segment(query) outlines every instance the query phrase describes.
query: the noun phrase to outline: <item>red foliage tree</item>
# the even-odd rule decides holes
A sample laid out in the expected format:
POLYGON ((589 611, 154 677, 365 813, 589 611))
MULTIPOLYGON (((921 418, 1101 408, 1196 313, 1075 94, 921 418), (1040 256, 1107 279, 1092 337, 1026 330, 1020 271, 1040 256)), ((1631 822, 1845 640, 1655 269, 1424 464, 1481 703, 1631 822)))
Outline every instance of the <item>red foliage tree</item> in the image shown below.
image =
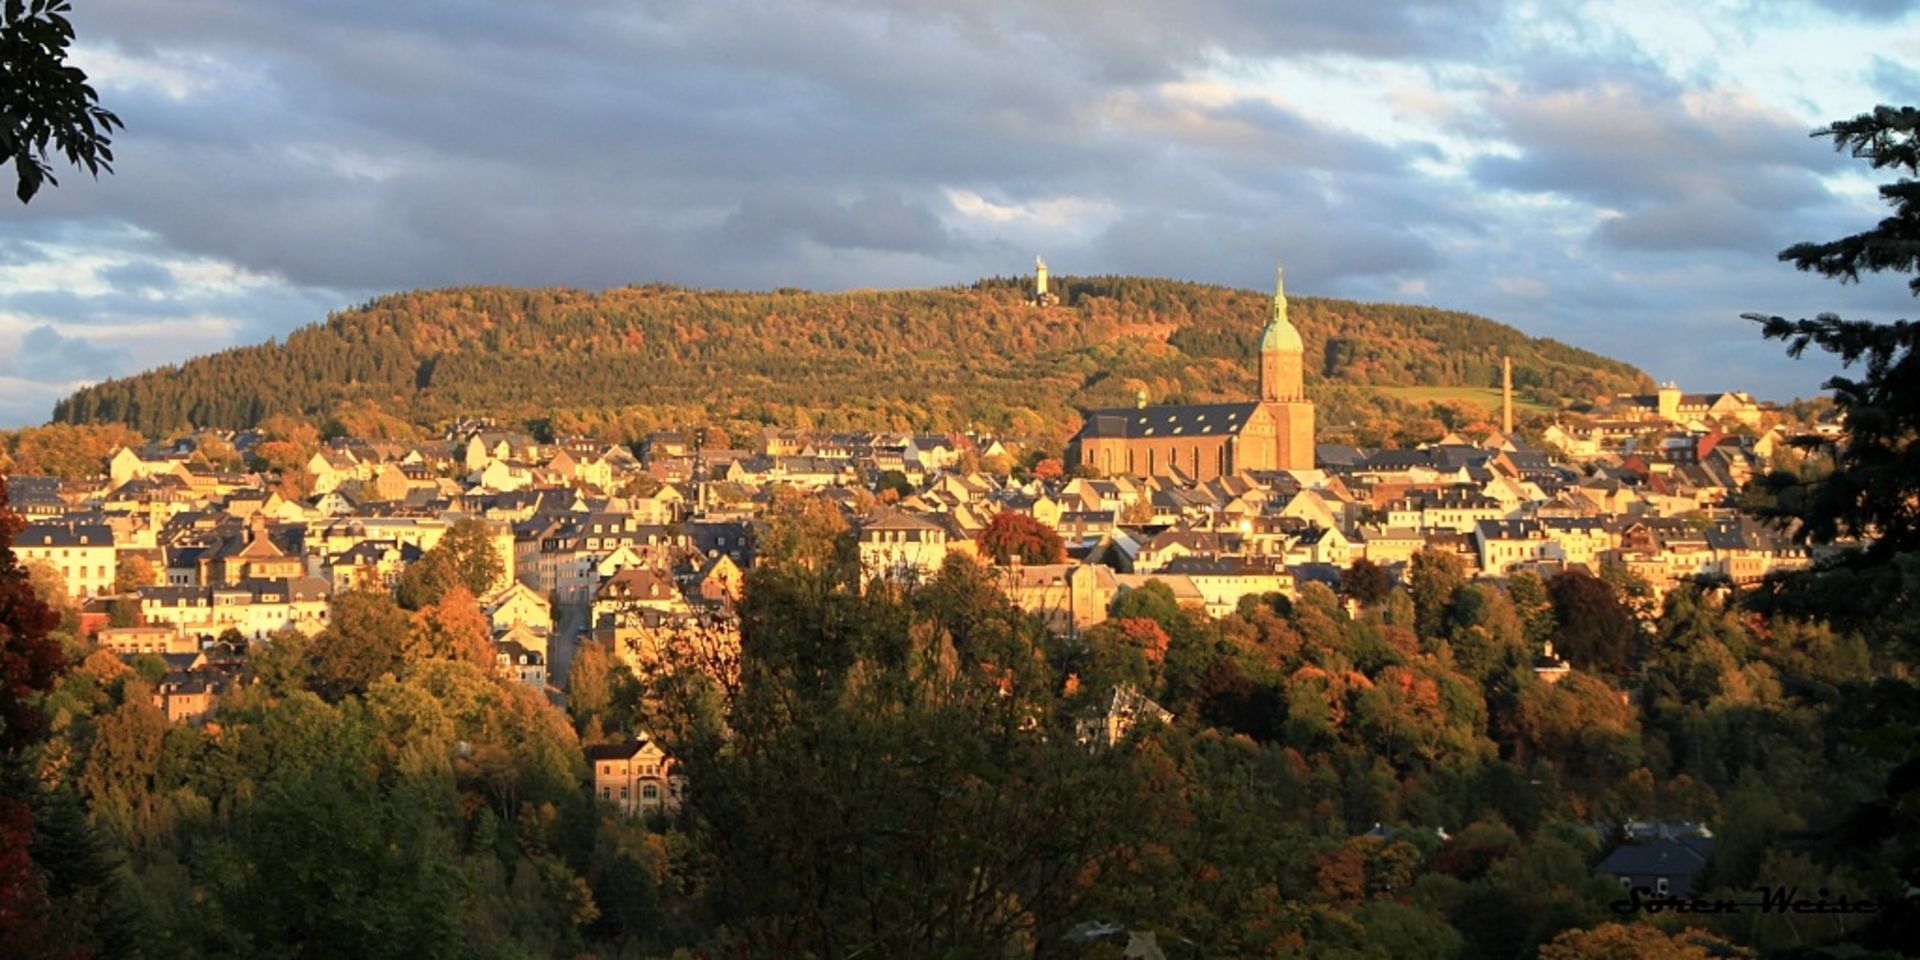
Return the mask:
POLYGON ((1016 559, 1025 564, 1046 564, 1063 562, 1065 558, 1064 542, 1052 528, 1030 516, 1009 511, 998 513, 977 538, 980 554, 998 564, 1007 564, 1016 559))
POLYGON ((66 664, 63 650, 50 635, 59 618, 37 595, 11 548, 14 536, 25 524, 8 507, 5 483, 0 482, 0 941, 22 956, 32 955, 43 946, 48 902, 43 877, 29 856, 33 830, 29 791, 33 790, 33 780, 20 769, 20 752, 42 737, 47 722, 38 700, 52 686, 66 664))

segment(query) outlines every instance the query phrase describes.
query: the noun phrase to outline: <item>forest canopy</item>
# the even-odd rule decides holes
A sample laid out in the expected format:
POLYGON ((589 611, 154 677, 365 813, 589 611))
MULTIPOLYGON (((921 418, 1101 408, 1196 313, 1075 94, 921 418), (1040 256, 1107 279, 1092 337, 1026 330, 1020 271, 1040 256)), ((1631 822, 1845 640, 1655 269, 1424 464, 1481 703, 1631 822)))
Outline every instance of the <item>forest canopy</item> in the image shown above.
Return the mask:
MULTIPOLYGON (((122 422, 153 436, 198 427, 244 429, 280 413, 319 423, 370 411, 425 427, 481 413, 619 441, 685 422, 780 424, 828 429, 983 430, 1033 435, 1070 431, 1079 408, 1133 404, 1142 392, 1154 403, 1249 397, 1256 386, 1252 350, 1269 308, 1265 294, 1179 281, 1126 277, 1057 278, 1062 304, 1046 309, 1028 303, 1022 278, 995 278, 963 288, 844 293, 695 291, 661 284, 605 290, 458 288, 389 295, 262 345, 242 347, 82 389, 55 406, 54 421, 76 424, 122 422)), ((1649 385, 1636 368, 1476 316, 1435 308, 1294 297, 1290 309, 1307 345, 1307 382, 1331 427, 1378 417, 1429 417, 1428 405, 1406 403, 1365 388, 1396 386, 1497 386, 1501 355, 1514 357, 1516 391, 1528 400, 1553 406, 1649 385)))

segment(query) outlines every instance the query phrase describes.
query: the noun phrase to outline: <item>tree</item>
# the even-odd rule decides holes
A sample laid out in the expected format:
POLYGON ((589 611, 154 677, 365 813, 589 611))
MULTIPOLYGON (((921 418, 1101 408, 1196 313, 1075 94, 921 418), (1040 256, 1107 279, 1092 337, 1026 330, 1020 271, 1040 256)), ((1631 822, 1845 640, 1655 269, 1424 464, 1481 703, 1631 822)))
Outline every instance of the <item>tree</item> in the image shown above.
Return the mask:
POLYGON ((1363 608, 1370 608, 1385 602, 1392 590, 1392 582, 1385 570, 1368 559, 1362 558, 1353 562, 1340 581, 1340 594, 1363 608))
POLYGON ((116 569, 114 587, 115 592, 123 594, 132 592, 143 586, 155 584, 155 573, 152 563, 144 557, 137 555, 130 555, 119 560, 116 569))
POLYGON ((893 491, 897 498, 911 496, 914 492, 914 488, 904 473, 898 470, 888 470, 881 473, 875 481, 875 493, 883 493, 887 491, 893 491))
POLYGON ((1556 620, 1555 649, 1573 665, 1582 669, 1621 673, 1627 669, 1634 652, 1637 630, 1632 614, 1605 581, 1585 573, 1569 570, 1555 575, 1547 584, 1554 608, 1556 620))
POLYGON ((366 591, 353 591, 335 597, 330 609, 330 624, 316 638, 312 648, 312 683, 315 690, 333 699, 363 693, 372 682, 384 674, 397 671, 403 661, 403 650, 411 634, 411 626, 407 614, 385 595, 366 591))
POLYGON ((1739 950, 1718 937, 1696 930, 1674 935, 1643 923, 1630 926, 1609 922, 1593 928, 1567 930, 1540 947, 1538 956, 1543 960, 1681 960, 1708 960, 1713 957, 1752 956, 1751 951, 1739 950))
POLYGON ((456 522, 431 550, 404 571, 396 588, 396 597, 402 606, 412 610, 419 610, 434 604, 456 587, 465 589, 472 597, 487 595, 503 575, 504 563, 494 544, 492 527, 480 519, 465 518, 456 522))
MULTIPOLYGON (((1889 771, 1879 796, 1859 806, 1831 830, 1823 852, 1860 863, 1895 890, 1920 885, 1920 744, 1920 691, 1910 677, 1920 649, 1920 443, 1920 322, 1875 323, 1824 313, 1811 320, 1752 314, 1766 338, 1786 341, 1790 357, 1816 345, 1861 372, 1825 381, 1847 430, 1837 443, 1802 441, 1799 446, 1827 454, 1829 470, 1802 475, 1775 471, 1760 482, 1773 518, 1791 525, 1802 542, 1852 545, 1806 572, 1768 578, 1757 602, 1764 610, 1821 617, 1870 637, 1887 656, 1902 661, 1906 671, 1851 690, 1847 709, 1834 714, 1839 734, 1866 748, 1889 771)), ((1863 272, 1907 272, 1909 290, 1920 296, 1920 154, 1920 108, 1880 106, 1872 112, 1813 131, 1876 169, 1896 172, 1897 180, 1878 189, 1894 211, 1873 228, 1835 241, 1798 243, 1778 255, 1801 270, 1856 283, 1863 272)), ((1920 911, 1911 898, 1898 898, 1852 940, 1867 946, 1898 949, 1920 937, 1920 911)))
POLYGON ((1414 555, 1411 562, 1412 595, 1416 612, 1416 631, 1421 638, 1429 640, 1441 637, 1445 628, 1447 607, 1451 602, 1455 592, 1465 581, 1463 560, 1455 554, 1423 549, 1414 555))
POLYGON ((580 729, 584 729, 591 718, 604 717, 612 705, 612 674, 616 661, 608 644, 590 640, 580 644, 574 655, 565 678, 567 711, 580 729))
POLYGON ((407 645, 402 652, 407 661, 416 662, 431 659, 461 660, 490 672, 494 668, 495 658, 490 627, 473 594, 462 584, 456 584, 442 596, 438 602, 421 609, 413 616, 407 645))
POLYGON ((65 62, 75 34, 66 16, 71 6, 63 0, 7 0, 0 9, 0 107, 0 165, 13 161, 17 177, 16 195, 23 204, 31 201, 43 184, 58 185, 48 161, 52 150, 63 154, 71 165, 86 167, 96 178, 101 170, 112 173, 111 133, 125 125, 115 114, 99 106, 98 97, 82 71, 65 62))
POLYGON ((982 530, 977 539, 981 556, 1002 565, 1017 561, 1029 565, 1061 563, 1065 558, 1065 546, 1058 533, 1044 523, 1030 516, 1010 511, 1002 511, 982 530))
POLYGON ((41 599, 12 550, 13 537, 25 525, 19 516, 8 509, 6 483, 0 483, 0 939, 25 955, 43 948, 49 906, 42 868, 28 854, 35 827, 32 799, 37 789, 36 780, 21 753, 40 738, 48 722, 39 702, 67 666, 64 652, 50 634, 60 621, 54 611, 41 599))
POLYGON ((1507 585, 1509 597, 1522 621, 1525 635, 1531 649, 1538 652, 1545 640, 1550 639, 1555 626, 1551 599, 1541 578, 1531 570, 1516 571, 1509 576, 1507 585))

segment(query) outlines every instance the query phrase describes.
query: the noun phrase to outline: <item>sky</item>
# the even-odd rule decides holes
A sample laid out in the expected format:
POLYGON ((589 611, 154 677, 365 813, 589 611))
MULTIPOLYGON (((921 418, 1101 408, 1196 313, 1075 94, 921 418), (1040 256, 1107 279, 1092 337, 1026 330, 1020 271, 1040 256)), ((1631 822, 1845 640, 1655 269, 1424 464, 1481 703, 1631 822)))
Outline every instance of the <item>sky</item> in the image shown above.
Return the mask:
POLYGON ((921 287, 1029 272, 1037 253, 1059 274, 1144 274, 1264 290, 1284 263, 1290 294, 1427 304, 1468 311, 1626 360, 1690 390, 1745 389, 1771 399, 1811 396, 1838 367, 1816 356, 1793 362, 1741 313, 1894 319, 1914 312, 1901 276, 1843 286, 1776 261, 1783 246, 1858 233, 1885 216, 1873 171, 1810 132, 1881 103, 1920 103, 1920 4, 1890 0, 1496 3, 1479 0, 1021 0, 696 0, 426 3, 353 0, 74 0, 75 60, 127 127, 114 138, 115 173, 95 180, 69 167, 29 205, 0 205, 0 428, 45 421, 55 400, 86 383, 278 336, 386 292, 473 283, 601 288, 658 281, 724 289, 921 287))

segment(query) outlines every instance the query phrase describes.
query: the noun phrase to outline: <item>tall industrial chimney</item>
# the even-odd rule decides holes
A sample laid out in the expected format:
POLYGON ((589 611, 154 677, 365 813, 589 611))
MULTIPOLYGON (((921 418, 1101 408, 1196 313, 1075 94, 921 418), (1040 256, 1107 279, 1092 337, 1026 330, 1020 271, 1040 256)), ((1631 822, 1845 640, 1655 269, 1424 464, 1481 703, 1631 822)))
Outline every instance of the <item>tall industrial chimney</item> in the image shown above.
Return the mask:
POLYGON ((1510 356, 1503 356, 1502 431, 1504 436, 1511 438, 1513 427, 1512 369, 1510 356))

